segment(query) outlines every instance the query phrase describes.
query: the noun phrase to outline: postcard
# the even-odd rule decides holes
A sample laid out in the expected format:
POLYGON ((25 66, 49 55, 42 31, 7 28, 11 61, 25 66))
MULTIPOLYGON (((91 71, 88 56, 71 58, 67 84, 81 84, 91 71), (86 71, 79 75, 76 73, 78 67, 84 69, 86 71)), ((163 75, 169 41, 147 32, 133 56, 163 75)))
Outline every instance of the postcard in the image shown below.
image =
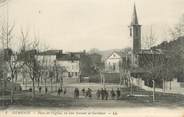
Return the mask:
POLYGON ((184 17, 184 0, 164 0, 160 1, 150 0, 0 0, 0 114, 4 117, 35 117, 33 116, 45 117, 135 117, 139 116, 144 117, 184 117, 184 17))

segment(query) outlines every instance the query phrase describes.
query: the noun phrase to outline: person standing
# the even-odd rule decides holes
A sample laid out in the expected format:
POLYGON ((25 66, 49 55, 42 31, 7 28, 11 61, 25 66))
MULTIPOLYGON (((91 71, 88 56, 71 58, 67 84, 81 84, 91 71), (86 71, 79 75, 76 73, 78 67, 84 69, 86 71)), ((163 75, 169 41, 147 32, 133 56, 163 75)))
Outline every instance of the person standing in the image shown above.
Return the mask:
POLYGON ((39 93, 41 93, 41 89, 43 88, 39 87, 39 93))
POLYGON ((120 94, 121 96, 120 92, 119 87, 116 92, 117 94, 117 99, 120 99, 120 94))
POLYGON ((92 98, 92 91, 89 87, 88 89, 88 97, 91 98, 92 98))
POLYGON ((75 88, 74 91, 74 97, 76 100, 77 94, 77 88, 75 88))
POLYGON ((105 87, 104 92, 105 97, 104 95, 106 101, 107 99, 108 101, 108 96, 109 96, 108 92, 105 87))
POLYGON ((100 99, 100 93, 101 93, 99 89, 98 89, 96 93, 97 99, 100 99))
POLYGON ((47 94, 48 90, 46 86, 45 90, 45 94, 47 94))
POLYGON ((20 85, 19 87, 19 91, 22 91, 22 87, 20 85))
POLYGON ((60 87, 57 92, 58 94, 56 95, 60 96, 61 91, 60 87))
POLYGON ((63 91, 62 86, 60 89, 60 93, 64 92, 63 91))
POLYGON ((79 96, 79 90, 80 89, 76 88, 76 97, 78 100, 79 96))
POLYGON ((83 87, 82 92, 83 96, 85 96, 85 89, 83 87))
POLYGON ((114 99, 115 97, 115 93, 113 89, 111 91, 111 99, 114 99))
POLYGON ((67 92, 67 89, 65 87, 63 92, 64 96, 67 92))
POLYGON ((104 91, 102 87, 101 90, 101 99, 104 100, 104 91))

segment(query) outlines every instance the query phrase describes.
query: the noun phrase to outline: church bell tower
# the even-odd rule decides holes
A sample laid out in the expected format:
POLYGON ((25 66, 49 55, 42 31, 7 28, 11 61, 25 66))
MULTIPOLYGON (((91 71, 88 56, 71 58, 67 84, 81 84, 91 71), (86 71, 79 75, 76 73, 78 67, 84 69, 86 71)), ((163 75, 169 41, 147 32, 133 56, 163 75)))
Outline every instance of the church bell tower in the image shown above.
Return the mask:
POLYGON ((133 53, 134 55, 139 53, 141 49, 141 25, 139 24, 137 15, 135 3, 134 5, 133 14, 131 23, 129 27, 130 29, 130 36, 133 42, 133 47, 132 50, 133 48, 133 53))

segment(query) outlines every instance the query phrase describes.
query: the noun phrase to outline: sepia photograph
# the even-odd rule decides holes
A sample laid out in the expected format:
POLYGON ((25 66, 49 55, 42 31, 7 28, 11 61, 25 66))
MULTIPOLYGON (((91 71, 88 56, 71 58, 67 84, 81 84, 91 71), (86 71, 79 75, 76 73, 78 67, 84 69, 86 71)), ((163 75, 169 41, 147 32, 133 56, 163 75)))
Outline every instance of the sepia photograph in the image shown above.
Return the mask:
POLYGON ((135 117, 139 116, 144 117, 159 117, 163 116, 172 117, 184 117, 184 0, 79 0, 0 0, 0 116, 7 117, 35 116, 54 117, 79 117, 83 116, 96 117, 135 117))

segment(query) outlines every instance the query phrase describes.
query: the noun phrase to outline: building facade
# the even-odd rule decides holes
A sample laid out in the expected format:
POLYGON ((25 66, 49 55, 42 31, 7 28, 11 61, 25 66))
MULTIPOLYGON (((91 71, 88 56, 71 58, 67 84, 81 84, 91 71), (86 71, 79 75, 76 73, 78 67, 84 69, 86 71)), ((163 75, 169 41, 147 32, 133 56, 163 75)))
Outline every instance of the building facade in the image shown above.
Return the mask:
POLYGON ((71 53, 67 54, 62 54, 61 56, 57 56, 56 61, 56 63, 57 65, 62 67, 66 69, 65 70, 63 73, 63 82, 66 83, 75 83, 80 82, 80 62, 78 57, 71 53))
POLYGON ((120 71, 120 67, 122 63, 123 59, 123 56, 121 52, 113 52, 110 56, 105 59, 105 72, 114 73, 119 73, 120 71))

